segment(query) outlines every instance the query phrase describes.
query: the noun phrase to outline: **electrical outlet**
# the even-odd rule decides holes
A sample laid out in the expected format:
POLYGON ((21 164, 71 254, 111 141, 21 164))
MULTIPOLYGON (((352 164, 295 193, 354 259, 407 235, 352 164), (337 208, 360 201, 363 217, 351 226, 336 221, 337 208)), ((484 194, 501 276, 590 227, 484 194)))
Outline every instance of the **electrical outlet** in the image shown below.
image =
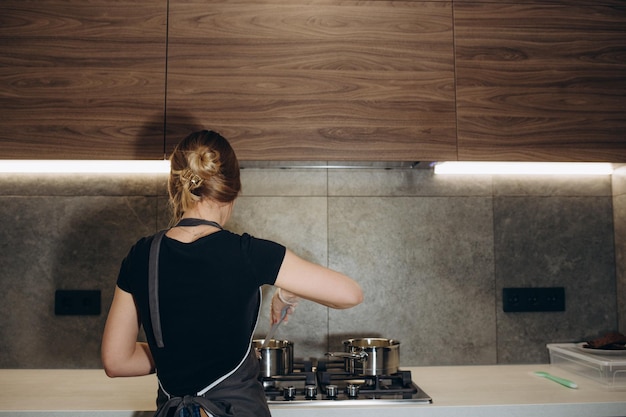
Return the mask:
POLYGON ((553 311, 565 311, 565 291, 563 287, 549 287, 547 288, 503 288, 502 296, 503 302, 503 312, 530 312, 553 311))
POLYGON ((55 315, 100 315, 101 311, 101 290, 57 290, 55 293, 55 315))

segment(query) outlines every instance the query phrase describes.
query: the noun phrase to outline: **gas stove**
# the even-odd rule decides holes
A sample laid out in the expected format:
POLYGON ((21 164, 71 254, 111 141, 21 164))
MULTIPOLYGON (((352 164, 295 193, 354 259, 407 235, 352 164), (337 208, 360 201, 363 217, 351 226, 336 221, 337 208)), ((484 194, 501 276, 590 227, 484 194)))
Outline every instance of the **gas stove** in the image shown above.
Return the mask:
POLYGON ((399 404, 403 403, 426 404, 432 403, 432 399, 412 381, 411 371, 405 370, 399 370, 395 373, 390 375, 355 375, 348 373, 344 370, 344 362, 335 360, 318 360, 315 367, 312 361, 294 362, 293 372, 289 374, 262 378, 265 394, 269 405, 278 404, 282 405, 299 404, 327 406, 375 404, 399 404))

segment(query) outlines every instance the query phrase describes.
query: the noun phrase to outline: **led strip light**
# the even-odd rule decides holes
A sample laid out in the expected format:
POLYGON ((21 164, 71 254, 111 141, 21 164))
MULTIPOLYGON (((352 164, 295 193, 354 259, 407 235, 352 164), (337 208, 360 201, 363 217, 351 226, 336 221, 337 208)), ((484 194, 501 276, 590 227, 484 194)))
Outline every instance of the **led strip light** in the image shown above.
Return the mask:
POLYGON ((0 173, 140 173, 169 173, 171 163, 167 160, 0 160, 0 173))
MULTIPOLYGON (((451 161, 434 163, 434 173, 438 175, 611 175, 613 171, 612 163, 528 162, 464 162, 451 161)), ((168 174, 170 169, 169 160, 0 160, 0 173, 129 173, 161 173, 168 174)), ((330 168, 324 165, 315 168, 330 168)))
POLYGON ((613 170, 612 163, 590 163, 550 162, 445 162, 436 163, 434 167, 434 173, 440 175, 611 175, 613 170))

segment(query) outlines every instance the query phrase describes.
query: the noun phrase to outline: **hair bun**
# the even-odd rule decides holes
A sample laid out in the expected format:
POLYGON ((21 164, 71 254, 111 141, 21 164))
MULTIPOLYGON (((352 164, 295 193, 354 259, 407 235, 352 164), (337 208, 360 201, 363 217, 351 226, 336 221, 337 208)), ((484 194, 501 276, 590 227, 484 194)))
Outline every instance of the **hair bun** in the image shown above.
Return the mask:
POLYGON ((207 179, 220 173, 221 165, 219 152, 203 147, 194 152, 190 153, 188 156, 188 169, 203 179, 207 179))
POLYGON ((208 150, 205 152, 203 152, 200 158, 200 170, 208 176, 216 175, 220 173, 221 167, 220 155, 218 151, 214 150, 208 150))
POLYGON ((170 158, 171 163, 170 176, 168 182, 168 191, 173 211, 173 218, 177 220, 181 218, 185 212, 204 199, 210 200, 222 203, 228 203, 234 200, 241 190, 240 174, 238 162, 234 151, 226 139, 216 132, 205 130, 190 133, 174 149, 170 158))

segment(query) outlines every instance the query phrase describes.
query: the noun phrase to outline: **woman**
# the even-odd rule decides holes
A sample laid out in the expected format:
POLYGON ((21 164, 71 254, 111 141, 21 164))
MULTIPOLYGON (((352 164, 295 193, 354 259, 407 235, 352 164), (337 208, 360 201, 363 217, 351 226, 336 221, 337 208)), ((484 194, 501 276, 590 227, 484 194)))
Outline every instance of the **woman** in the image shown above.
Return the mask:
POLYGON ((102 359, 106 374, 111 377, 147 375, 156 371, 159 381, 157 416, 182 416, 199 415, 255 417, 270 416, 262 386, 258 379, 260 365, 250 344, 259 313, 262 285, 269 284, 278 287, 272 298, 271 322, 276 324, 284 307, 291 312, 300 297, 337 309, 349 308, 362 302, 362 291, 357 283, 345 275, 301 259, 282 245, 245 234, 240 236, 222 228, 229 218, 241 188, 238 162, 229 142, 217 133, 205 130, 190 134, 176 148, 171 157, 171 170, 168 186, 173 212, 173 227, 137 242, 122 263, 113 300, 103 334, 102 359), (136 342, 140 326, 144 328, 148 343, 136 342))

